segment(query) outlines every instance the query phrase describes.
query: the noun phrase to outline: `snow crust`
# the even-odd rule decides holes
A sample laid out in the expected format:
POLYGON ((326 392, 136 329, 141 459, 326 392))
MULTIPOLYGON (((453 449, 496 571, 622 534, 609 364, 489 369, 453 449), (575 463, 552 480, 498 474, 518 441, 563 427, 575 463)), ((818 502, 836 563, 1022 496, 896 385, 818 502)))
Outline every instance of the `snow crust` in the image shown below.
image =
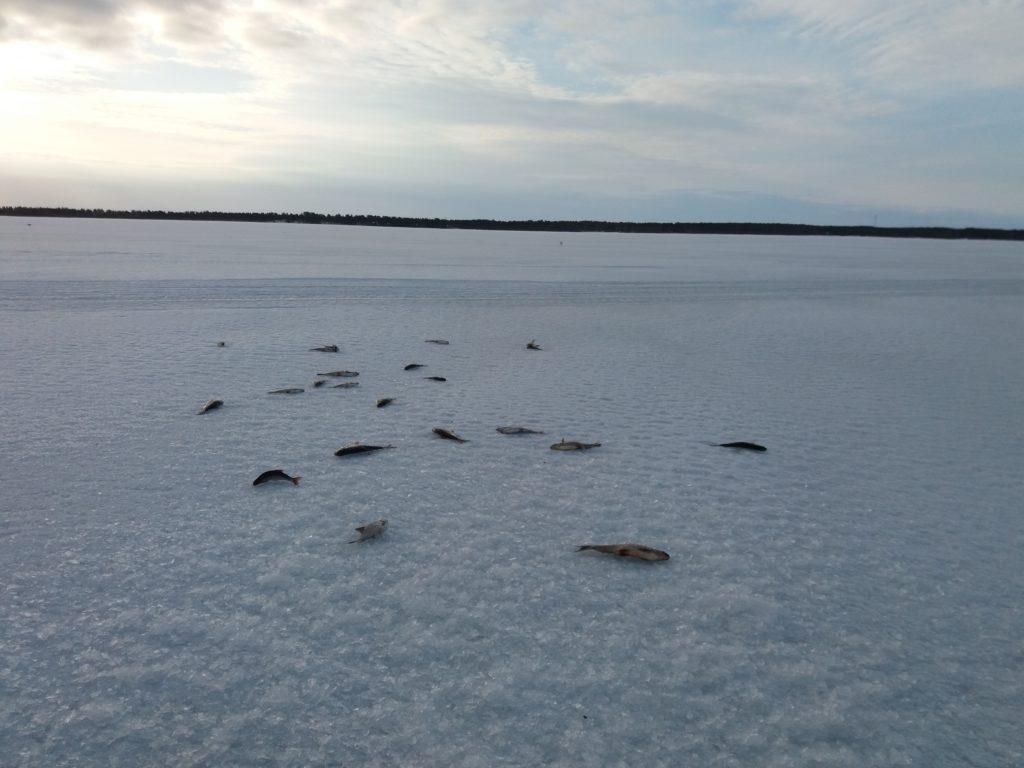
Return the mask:
POLYGON ((0 764, 7 766, 1010 766, 1024 763, 1024 615, 1024 439, 1024 251, 1019 244, 880 240, 447 232, 280 225, 0 219, 0 397, 4 482, 0 505, 0 764), (574 550, 578 544, 624 542, 665 549, 672 560, 652 563, 574 550), (355 389, 311 388, 318 372, 359 370, 355 389), (357 525, 388 518, 384 535, 350 546, 357 525), (339 459, 334 451, 357 440, 395 449, 339 459), (303 478, 299 484, 250 485, 272 467, 303 478), (587 453, 550 451, 560 438, 603 444, 587 453), (764 455, 718 448, 738 439, 767 445, 764 455), (435 437, 432 427, 448 428, 469 441, 462 445, 435 437), (546 435, 500 435, 496 426, 542 429, 546 435), (299 396, 267 394, 284 387, 305 387, 299 396), (225 406, 197 416, 211 397, 225 406), (334 342, 338 354, 307 351, 334 342))

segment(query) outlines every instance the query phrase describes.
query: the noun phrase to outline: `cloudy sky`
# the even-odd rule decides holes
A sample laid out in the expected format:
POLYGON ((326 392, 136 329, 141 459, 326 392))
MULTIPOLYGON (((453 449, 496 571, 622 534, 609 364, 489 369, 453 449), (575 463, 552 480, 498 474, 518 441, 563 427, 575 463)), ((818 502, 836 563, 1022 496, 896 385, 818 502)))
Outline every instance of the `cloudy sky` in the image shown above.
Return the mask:
POLYGON ((889 225, 924 224, 1024 226, 1024 0, 282 0, 0 0, 0 204, 122 208, 313 211, 454 217, 707 221, 727 220, 889 225))

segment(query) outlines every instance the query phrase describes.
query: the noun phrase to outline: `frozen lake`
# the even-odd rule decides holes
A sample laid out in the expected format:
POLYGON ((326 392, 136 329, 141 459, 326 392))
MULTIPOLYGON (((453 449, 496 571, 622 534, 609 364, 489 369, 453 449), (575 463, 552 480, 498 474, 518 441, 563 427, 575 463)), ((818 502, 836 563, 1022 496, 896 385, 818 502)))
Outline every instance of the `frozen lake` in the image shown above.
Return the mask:
POLYGON ((1015 766, 1024 763, 1024 342, 1024 245, 993 242, 406 230, 293 225, 0 218, 0 371, 5 479, 0 506, 0 766, 32 766, 1015 766), (632 542, 667 550, 672 559, 656 564, 574 550, 578 544, 632 542), (356 389, 311 388, 317 372, 359 370, 356 389), (355 527, 382 517, 391 523, 381 538, 350 546, 355 527), (336 459, 334 450, 355 441, 396 446, 375 454, 336 459), (302 476, 300 484, 251 485, 271 467, 302 476), (585 454, 549 450, 561 437, 603 444, 585 454), (766 444, 763 455, 716 447, 737 439, 766 444), (531 426, 545 435, 501 436, 501 425, 531 426), (440 425, 469 439, 458 445, 430 433, 440 425), (212 397, 226 404, 210 414, 195 414, 212 397), (337 355, 308 351, 335 342, 337 355))

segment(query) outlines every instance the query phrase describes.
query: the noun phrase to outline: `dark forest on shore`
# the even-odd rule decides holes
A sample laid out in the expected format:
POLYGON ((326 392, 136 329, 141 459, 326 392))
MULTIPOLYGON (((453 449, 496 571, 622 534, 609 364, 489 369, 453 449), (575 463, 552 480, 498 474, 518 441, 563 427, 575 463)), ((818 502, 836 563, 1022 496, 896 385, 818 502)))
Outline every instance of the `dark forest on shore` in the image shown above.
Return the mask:
POLYGON ((810 236, 843 236, 1024 241, 1024 229, 929 227, 888 227, 775 223, 667 222, 621 222, 578 220, 513 220, 424 218, 376 215, 257 212, 122 210, 9 206, 0 206, 0 215, 36 217, 265 222, 418 228, 562 232, 657 233, 810 236))

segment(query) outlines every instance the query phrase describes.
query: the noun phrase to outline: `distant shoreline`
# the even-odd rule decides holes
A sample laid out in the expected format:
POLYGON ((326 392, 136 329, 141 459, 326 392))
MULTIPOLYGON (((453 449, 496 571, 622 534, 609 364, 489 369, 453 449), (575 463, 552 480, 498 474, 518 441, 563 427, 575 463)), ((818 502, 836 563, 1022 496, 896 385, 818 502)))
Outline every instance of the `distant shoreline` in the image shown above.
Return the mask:
POLYGON ((793 224, 782 223, 632 222, 545 220, 450 219, 368 215, 304 213, 188 211, 81 209, 11 206, 0 206, 0 216, 161 220, 179 220, 289 223, 443 229, 566 232, 709 234, 797 236, 839 236, 1024 241, 1024 229, 929 227, 891 227, 793 224))

